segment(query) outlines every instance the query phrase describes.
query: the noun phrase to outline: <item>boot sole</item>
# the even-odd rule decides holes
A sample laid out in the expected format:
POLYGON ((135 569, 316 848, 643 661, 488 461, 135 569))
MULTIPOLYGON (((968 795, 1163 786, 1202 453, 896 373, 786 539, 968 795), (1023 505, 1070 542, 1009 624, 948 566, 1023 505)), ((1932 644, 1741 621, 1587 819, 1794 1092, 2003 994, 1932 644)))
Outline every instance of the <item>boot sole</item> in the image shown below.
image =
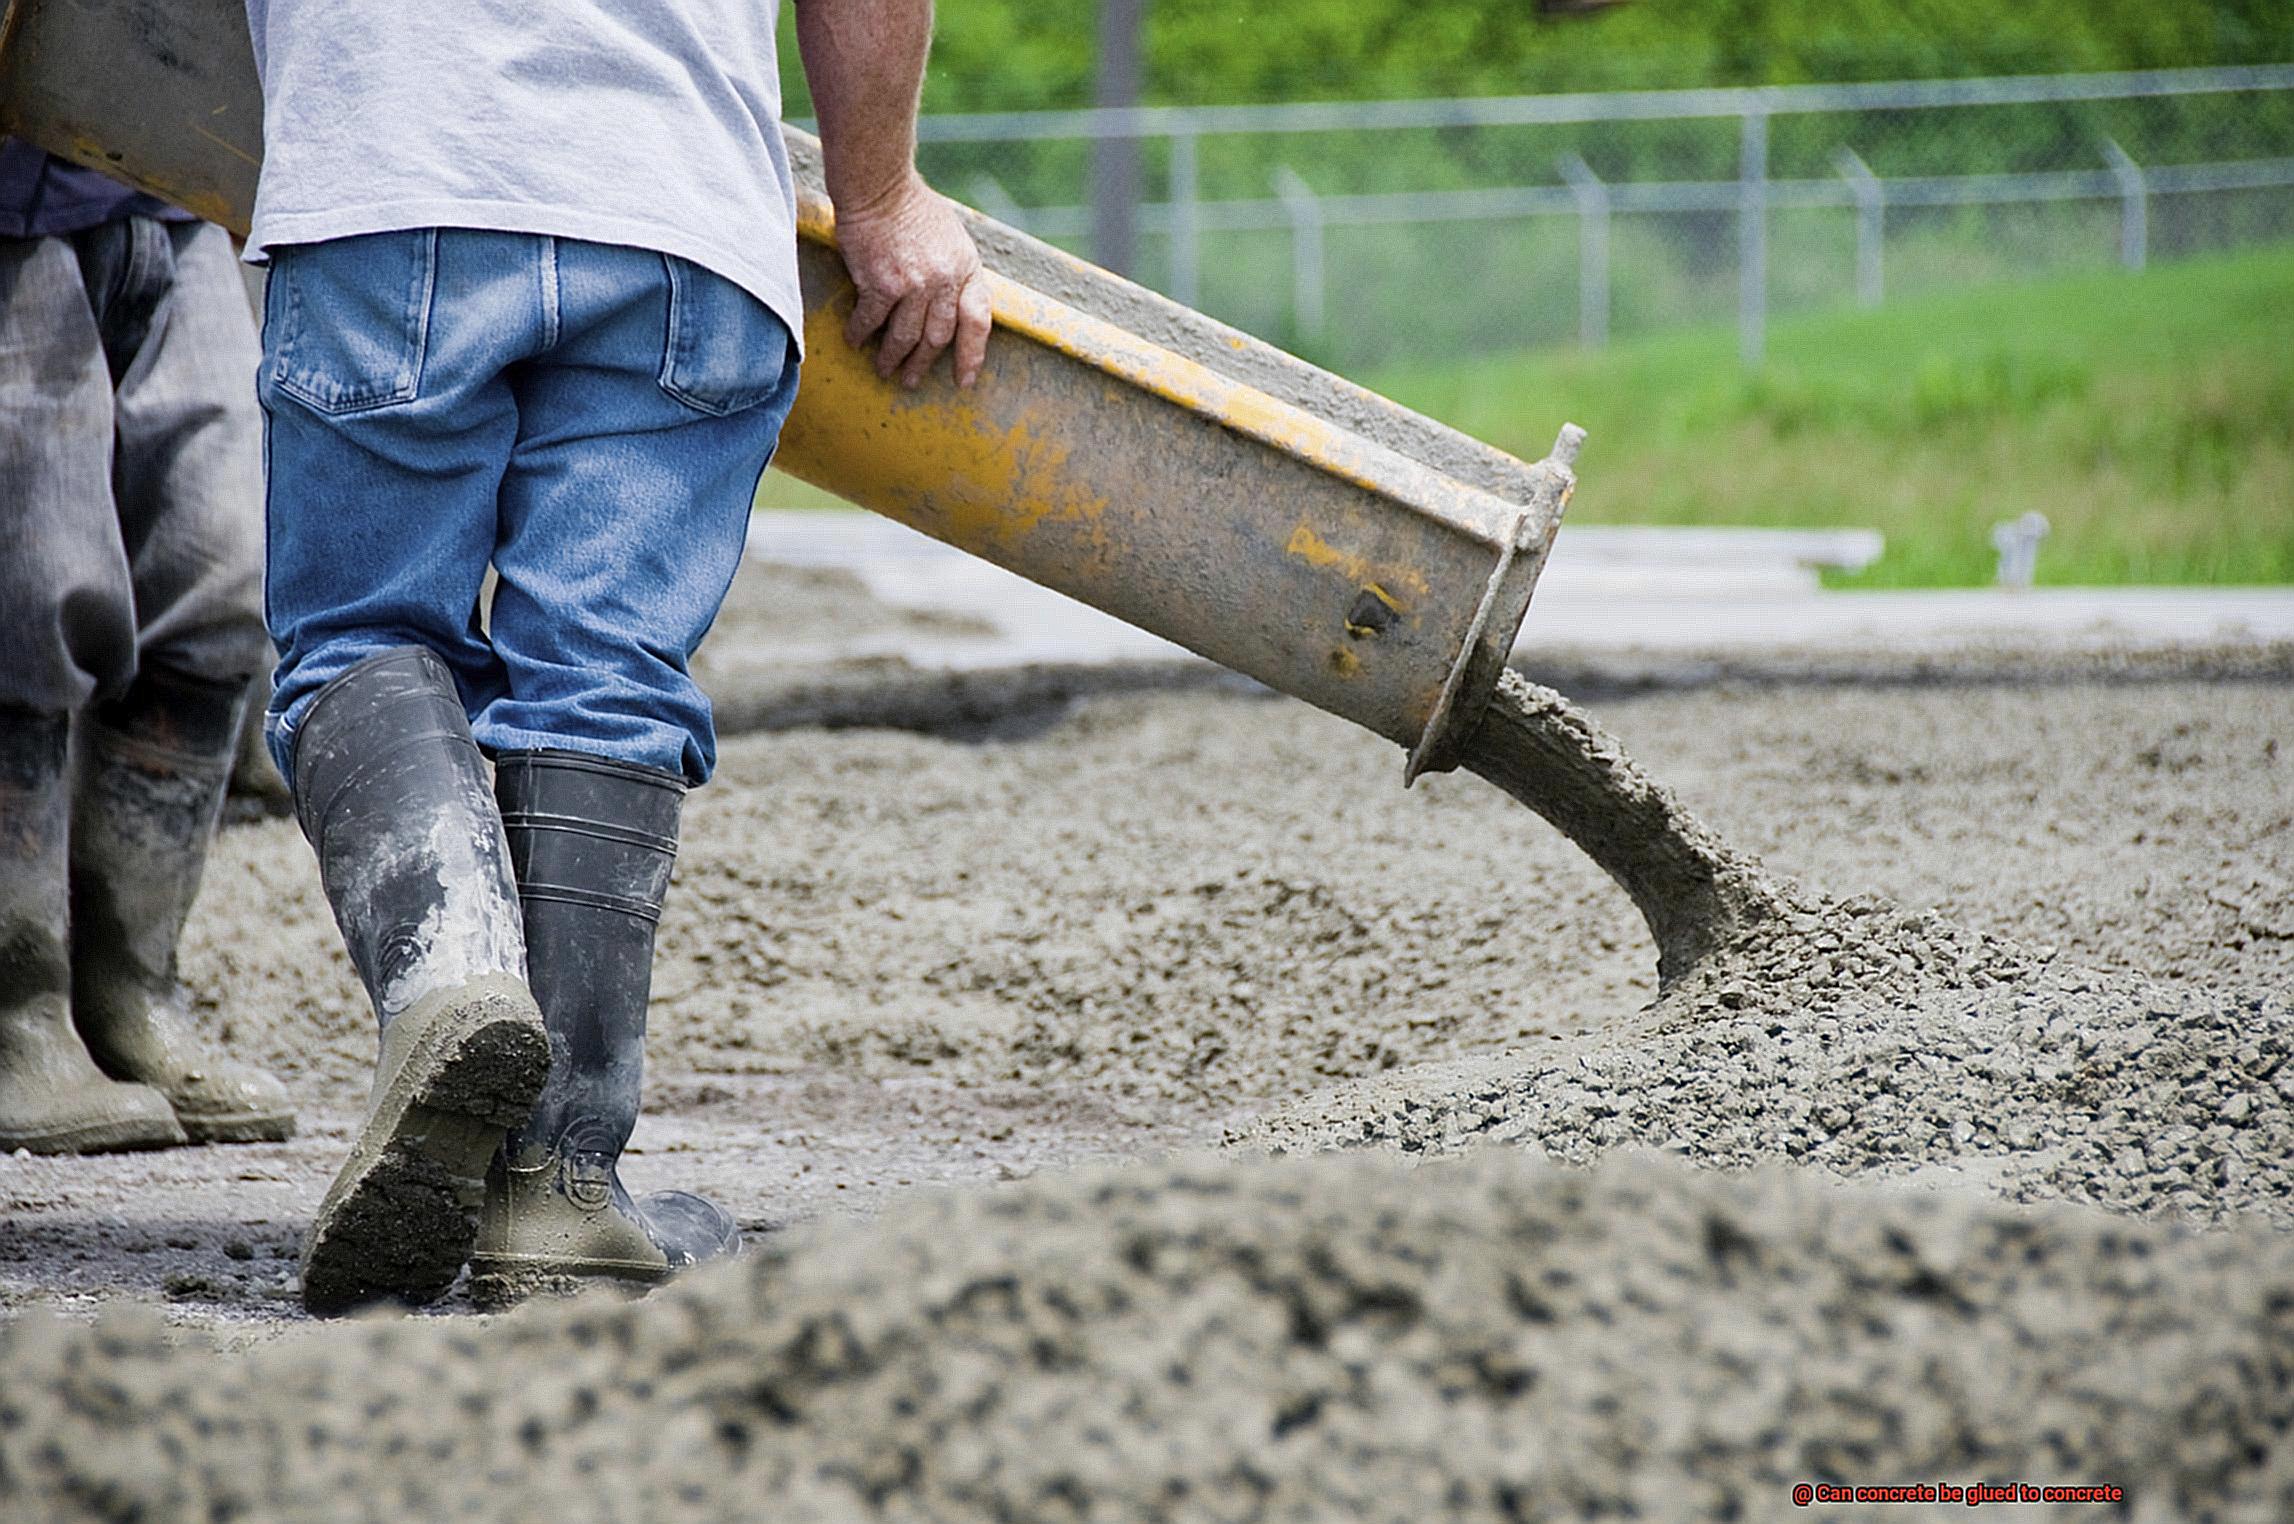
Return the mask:
POLYGON ((85 1154, 150 1150, 181 1146, 190 1140, 183 1129, 171 1123, 147 1118, 137 1118, 109 1122, 93 1123, 36 1133, 0 1133, 0 1153, 21 1150, 36 1154, 85 1154))
POLYGON ((179 1111, 176 1118, 191 1144, 235 1144, 289 1141, 295 1134, 296 1120, 292 1113, 247 1113, 217 1116, 186 1115, 179 1111))
POLYGON ((547 1079, 551 1055, 541 1015, 521 981, 494 975, 420 1003, 397 1020, 418 1023, 411 1044, 378 1095, 305 1240, 301 1291, 307 1311, 327 1317, 382 1299, 418 1305, 434 1300, 451 1286, 472 1252, 487 1165, 507 1132, 528 1116, 547 1079))

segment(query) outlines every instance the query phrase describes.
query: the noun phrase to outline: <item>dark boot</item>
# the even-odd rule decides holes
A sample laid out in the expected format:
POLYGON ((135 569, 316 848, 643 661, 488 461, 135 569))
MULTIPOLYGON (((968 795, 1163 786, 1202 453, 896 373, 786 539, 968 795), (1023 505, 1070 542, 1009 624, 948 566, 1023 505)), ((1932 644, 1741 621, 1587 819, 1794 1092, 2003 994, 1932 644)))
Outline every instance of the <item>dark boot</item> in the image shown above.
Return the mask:
POLYGON ((230 772, 246 684, 214 685, 147 670, 120 700, 91 710, 84 723, 70 840, 72 1008, 75 1023, 91 1054, 108 1075, 152 1086, 166 1096, 192 1142, 279 1141, 292 1135, 294 1121, 283 1086, 268 1073, 223 1059, 199 1036, 190 1017, 191 995, 176 978, 176 946, 196 891, 230 772))
POLYGON ((434 653, 410 646, 371 657, 325 686, 305 714, 291 761, 298 818, 318 857, 322 882, 381 1025, 380 1053, 368 1114, 308 1233, 302 1259, 303 1300, 313 1313, 331 1313, 385 1297, 419 1304, 446 1291, 469 1256, 486 1169, 507 1131, 524 1121, 550 1072, 548 1036, 524 980, 524 949, 519 908, 500 820, 452 678, 434 653))
POLYGON ((69 772, 69 716, 0 706, 0 1153, 21 1148, 50 1154, 179 1145, 186 1140, 165 1097, 145 1085, 114 1081, 96 1066, 72 1020, 68 894, 69 772))
POLYGON ((509 1139, 488 1178, 484 1213, 472 1262, 472 1295, 483 1305, 503 1306, 539 1291, 567 1291, 597 1280, 649 1285, 703 1260, 736 1252, 738 1227, 723 1209, 691 1192, 660 1192, 633 1201, 618 1178, 617 1163, 637 1118, 655 929, 674 865, 684 784, 672 775, 571 753, 539 750, 497 757, 497 791, 522 898, 532 987, 550 1029, 551 1078, 529 1121, 509 1139))

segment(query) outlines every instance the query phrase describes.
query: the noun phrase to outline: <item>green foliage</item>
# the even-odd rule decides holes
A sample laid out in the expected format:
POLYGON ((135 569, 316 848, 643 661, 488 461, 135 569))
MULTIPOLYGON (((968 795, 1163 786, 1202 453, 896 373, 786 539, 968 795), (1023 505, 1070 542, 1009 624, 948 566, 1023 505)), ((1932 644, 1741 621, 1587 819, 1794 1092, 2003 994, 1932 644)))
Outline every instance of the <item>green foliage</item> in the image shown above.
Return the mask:
MULTIPOLYGON (((2294 4, 2286 0, 2018 0, 1635 0, 1583 19, 1544 20, 1531 0, 1224 0, 1149 0, 1146 99, 1202 103, 1564 91, 2294 60, 2294 4)), ((1342 370, 1559 340, 1574 328, 1575 230, 1565 217, 1441 225, 1333 225, 1325 240, 1328 302, 1346 321, 1326 334, 1299 334, 1291 308, 1290 245, 1283 231, 1210 232, 1200 239, 1198 305, 1227 322, 1308 348, 1342 370)), ((1836 180, 1838 149, 1849 145, 1883 177, 2099 169, 2106 137, 2149 165, 2294 154, 2294 92, 1901 112, 1783 116, 1770 125, 1769 170, 1778 179, 1836 180)), ((1733 179, 1740 151, 1737 121, 1725 118, 1553 126, 1209 135, 1198 143, 1197 192, 1208 201, 1263 200, 1285 170, 1326 196, 1558 184, 1560 158, 1575 153, 1611 182, 1733 179)), ((925 98, 930 112, 1085 105, 1091 101, 1095 6, 1087 0, 953 0, 944 7, 925 98)), ((2100 200, 2025 207, 1891 208, 1888 226, 1890 295, 1996 280, 2109 255, 2117 208, 2100 200)), ((1618 217, 1612 231, 1612 322, 1619 335, 1708 318, 1734 301, 1734 217, 1726 212, 1618 217)), ((1091 146, 1079 140, 925 145, 921 163, 934 183, 962 199, 1072 210, 1089 201, 1091 146)), ((1833 305, 1853 272, 1853 215, 1841 210, 1784 210, 1771 216, 1770 304, 1780 313, 1833 305)), ((2177 198, 2156 207, 2156 256, 2294 237, 2294 201, 2280 191, 2177 198)), ((1167 240, 1143 232, 1127 274, 1167 289, 1172 281, 1167 240)), ((1140 144, 1144 197, 1159 202, 1172 194, 1169 144, 1140 144)), ((809 111, 789 48, 792 115, 809 111)))
POLYGON ((1711 328, 1663 333, 1596 352, 1561 350, 1370 373, 1367 384, 1519 454, 1539 454, 1565 417, 1591 431, 1573 516, 1590 521, 1880 527, 1888 552, 1854 586, 1981 585, 1992 577, 1991 525, 2036 508, 2054 524, 2038 565, 2043 583, 2283 583, 2294 577, 2294 255, 2281 251, 1918 298, 1880 311, 1795 317, 1772 327, 1769 366, 1749 379, 1736 362, 1733 332, 1711 328))
MULTIPOLYGON (((1639 0, 1580 18, 1549 19, 1524 0, 1151 0, 1146 27, 1146 96, 1153 103, 1195 104, 1757 84, 2269 62, 2294 59, 2294 7, 2278 0, 1639 0)), ((940 112, 1080 106, 1091 103, 1096 7, 1092 0, 945 0, 926 89, 926 109, 940 112)), ((783 34, 792 114, 808 112, 791 38, 783 34)))

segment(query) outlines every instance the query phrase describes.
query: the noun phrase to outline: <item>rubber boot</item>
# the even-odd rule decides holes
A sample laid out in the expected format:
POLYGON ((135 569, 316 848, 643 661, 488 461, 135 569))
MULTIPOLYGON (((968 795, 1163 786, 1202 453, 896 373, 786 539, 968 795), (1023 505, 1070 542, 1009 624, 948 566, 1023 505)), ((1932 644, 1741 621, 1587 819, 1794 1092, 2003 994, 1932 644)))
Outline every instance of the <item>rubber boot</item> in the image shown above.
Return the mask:
POLYGON ((428 1302, 448 1289, 469 1257, 488 1165, 508 1130, 524 1121, 549 1074, 548 1038, 526 983, 519 907, 498 814, 452 678, 433 652, 407 646, 369 658, 324 686, 306 713, 290 761, 298 818, 317 855, 324 888, 381 1024, 380 1053, 366 1118, 308 1233, 301 1258, 304 1306, 322 1316, 376 1300, 428 1302))
POLYGON ((177 944, 214 834, 232 764, 246 684, 215 685, 147 670, 121 699, 92 710, 83 726, 70 841, 72 1012, 80 1036, 107 1075, 152 1086, 168 1099, 185 1134, 194 1142, 281 1141, 292 1135, 294 1120, 283 1086, 268 1073, 223 1059, 199 1036, 190 1015, 191 995, 176 977, 177 944))
POLYGON ((169 1146, 187 1141, 165 1097, 145 1085, 115 1081, 99 1068, 74 1027, 71 1010, 68 890, 68 838, 71 807, 68 716, 0 706, 0 1152, 74 1153, 169 1146))
POLYGON ((551 1078, 529 1121, 511 1137, 490 1173, 472 1273, 472 1297, 482 1306, 504 1306, 539 1292, 564 1292, 602 1281, 641 1289, 694 1264, 738 1251, 738 1226, 722 1208, 690 1192, 666 1191, 632 1200, 616 1168, 637 1119, 654 936, 674 862, 684 783, 672 775, 566 752, 540 750, 497 757, 497 791, 521 894, 533 988, 551 1032, 551 1078))

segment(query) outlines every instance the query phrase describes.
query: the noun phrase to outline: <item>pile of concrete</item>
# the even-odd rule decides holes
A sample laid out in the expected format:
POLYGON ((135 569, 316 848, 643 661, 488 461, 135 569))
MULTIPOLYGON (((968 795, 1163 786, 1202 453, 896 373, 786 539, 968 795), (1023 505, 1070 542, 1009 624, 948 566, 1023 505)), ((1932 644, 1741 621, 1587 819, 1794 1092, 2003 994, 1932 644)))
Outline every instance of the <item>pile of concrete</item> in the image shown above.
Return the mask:
POLYGON ((1268 1147, 1389 1146, 1415 1154, 1452 1152, 1480 1139, 1532 1144, 1572 1161, 1636 1141, 1724 1167, 1787 1159, 1843 1175, 1923 1173, 2022 1200, 2060 1198, 2205 1221, 2244 1211, 2294 1219, 2294 996, 2100 974, 1942 920, 1869 899, 1803 902, 1704 963, 1633 1021, 1579 1039, 1366 1081, 1278 1108, 1245 1136, 1268 1147))
MULTIPOLYGON (((2284 684, 1691 692, 1606 710, 1653 772, 1574 724, 1604 776, 1696 851, 1611 858, 1701 874, 1720 848, 1735 843, 1806 885, 1874 887, 1891 899, 1825 897, 1726 847, 1743 915, 1659 994, 1653 947, 1625 898, 1557 835, 1470 776, 1392 787, 1396 757, 1299 706, 1202 694, 1131 696, 980 747, 885 731, 806 731, 730 742, 719 780, 697 796, 656 988, 655 1121, 664 1184, 691 1173, 741 1203, 755 1257, 637 1304, 296 1324, 288 1266, 302 1180, 324 1182, 323 1112, 305 1154, 28 1163, 0 1195, 26 1204, 13 1243, 0 1243, 15 1321, 0 1329, 0 1518, 1781 1518, 1798 1484, 2025 1483, 2122 1487, 2146 1521, 2294 1518, 2294 778, 2278 755, 2294 702, 2284 684), (1150 1154, 1175 1136, 1224 1153, 991 1185, 1011 1133, 1095 1107, 1045 1158, 1150 1154), (168 1254, 167 1310, 253 1344, 227 1352, 145 1310, 61 1323, 29 1305, 118 1301, 168 1254), (874 1158, 808 1198, 772 1176, 874 1158), (1649 780, 1675 781, 1728 841, 1682 825, 1681 804, 1649 780), (984 1182, 947 1195, 900 1190, 907 1176, 984 1182), (243 1268, 263 1300, 200 1292, 243 1268), (1006 1114, 989 1101, 1026 1087, 1046 1103, 1006 1114)), ((186 970, 234 1039, 286 1070, 315 1106, 362 1086, 372 1034, 308 871, 308 850, 281 821, 229 833, 194 925, 186 970)), ((1825 1517, 1905 1519, 1922 1510, 1826 1506, 1825 1517)))
POLYGON ((2276 1439, 2294 1419, 2294 1239, 2255 1226, 2199 1235, 2085 1209, 2016 1209, 1957 1194, 1833 1186, 1803 1171, 1724 1175, 1641 1154, 1565 1169, 1518 1150, 1486 1150, 1469 1161, 1419 1166, 1358 1154, 1244 1165, 1208 1159, 1069 1175, 1005 1189, 911 1200, 876 1223, 833 1221, 777 1238, 758 1256, 631 1307, 600 1301, 526 1312, 486 1330, 434 1318, 357 1324, 222 1357, 120 1315, 91 1330, 36 1318, 0 1334, 0 1514, 50 1519, 701 1517, 1164 1520, 1784 1518, 1798 1483, 2117 1485, 2139 1519, 2283 1520, 2294 1505, 2294 1458, 2276 1439))

